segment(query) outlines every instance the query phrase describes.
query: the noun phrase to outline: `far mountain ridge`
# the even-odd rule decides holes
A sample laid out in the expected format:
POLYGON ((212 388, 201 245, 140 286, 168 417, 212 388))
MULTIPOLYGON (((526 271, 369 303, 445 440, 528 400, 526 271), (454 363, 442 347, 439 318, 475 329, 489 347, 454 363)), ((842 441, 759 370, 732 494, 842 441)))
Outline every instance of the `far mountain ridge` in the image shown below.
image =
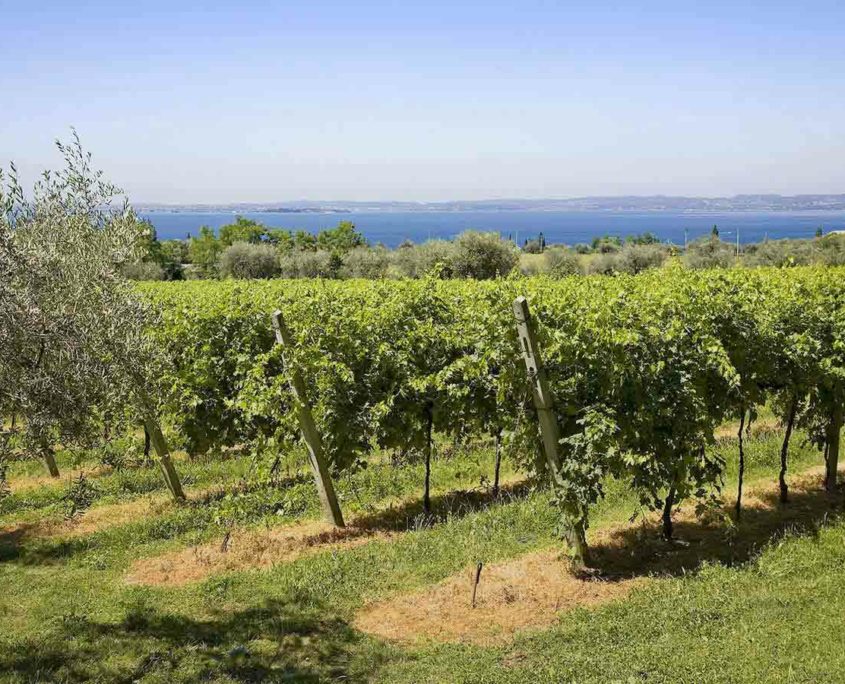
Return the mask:
POLYGON ((368 212, 450 212, 473 211, 616 211, 649 212, 766 211, 845 210, 845 194, 806 194, 786 196, 775 194, 740 194, 730 197, 695 197, 662 195, 640 196, 596 196, 560 199, 517 199, 460 200, 433 202, 396 201, 321 201, 303 200, 259 203, 181 204, 141 203, 136 205, 136 210, 148 212, 228 212, 237 213, 260 212, 299 213, 323 212, 330 213, 368 212))

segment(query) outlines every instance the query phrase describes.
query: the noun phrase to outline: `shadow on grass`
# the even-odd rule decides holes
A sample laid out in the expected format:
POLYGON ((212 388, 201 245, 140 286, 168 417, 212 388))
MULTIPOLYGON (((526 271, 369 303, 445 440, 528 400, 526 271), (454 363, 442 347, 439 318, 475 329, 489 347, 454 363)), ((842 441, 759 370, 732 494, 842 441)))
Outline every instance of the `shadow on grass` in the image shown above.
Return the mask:
POLYGON ((431 497, 430 511, 426 514, 422 500, 409 500, 395 506, 390 506, 378 511, 357 516, 350 520, 345 528, 331 528, 305 536, 300 541, 306 547, 316 547, 323 544, 331 544, 376 536, 380 534, 394 534, 429 528, 452 519, 457 519, 488 508, 524 498, 534 489, 534 485, 526 480, 501 486, 497 494, 490 489, 456 490, 431 497))
POLYGON ((297 486, 310 485, 314 479, 306 474, 298 474, 284 477, 272 484, 265 481, 238 479, 233 484, 225 485, 220 485, 195 493, 188 491, 188 500, 184 505, 193 506, 203 506, 221 501, 227 497, 235 495, 247 495, 269 490, 283 490, 297 486))
POLYGON ((843 514, 842 491, 832 495, 823 490, 820 482, 817 490, 791 491, 789 504, 779 504, 777 492, 764 492, 743 506, 740 524, 735 524, 727 518, 727 510, 721 519, 716 515, 698 521, 690 514, 683 514, 674 524, 674 541, 668 542, 662 539, 660 523, 654 520, 612 531, 607 535, 601 535, 591 547, 590 563, 605 579, 614 580, 651 575, 674 576, 694 571, 705 563, 718 563, 728 566, 738 565, 753 559, 762 548, 788 533, 815 536, 821 527, 843 514))
MULTIPOLYGON (((458 490, 432 496, 430 513, 426 514, 421 500, 410 500, 370 513, 359 515, 350 520, 347 528, 333 528, 304 536, 300 545, 314 549, 318 546, 370 537, 379 533, 396 533, 425 528, 499 504, 526 497, 533 487, 529 481, 505 484, 496 494, 491 489, 458 490)), ((61 563, 70 557, 87 551, 99 545, 97 538, 88 536, 71 539, 58 539, 40 538, 37 524, 20 526, 11 531, 0 532, 0 562, 14 561, 26 565, 51 565, 61 563)), ((224 498, 227 492, 212 491, 179 507, 182 512, 200 508, 205 515, 209 506, 224 498)), ((206 525, 200 524, 191 527, 186 519, 176 532, 172 526, 166 526, 165 533, 149 534, 135 541, 175 536, 189 529, 199 529, 206 525)), ((262 486, 245 484, 236 491, 243 494, 258 491, 262 486)), ((298 478, 288 484, 303 484, 298 478)))
POLYGON ((37 527, 32 524, 19 524, 8 529, 0 530, 0 562, 16 558, 21 545, 33 532, 37 527))
POLYGON ((0 531, 0 563, 15 561, 27 565, 54 565, 62 563, 68 558, 91 548, 92 544, 87 538, 64 539, 38 539, 38 525, 23 524, 9 531, 0 531))
POLYGON ((501 485, 498 494, 489 489, 456 490, 432 496, 430 513, 425 512, 422 500, 410 499, 395 506, 390 506, 378 511, 357 516, 349 526, 357 529, 369 531, 401 532, 435 525, 446 521, 451 518, 460 518, 475 512, 497 505, 524 498, 534 489, 534 484, 527 480, 501 485))
MULTIPOLYGON (((363 678, 353 672, 355 647, 363 638, 344 621, 332 616, 325 606, 309 604, 307 608, 273 599, 260 606, 201 619, 161 612, 144 602, 130 607, 120 622, 98 622, 82 615, 64 616, 54 631, 40 639, 20 642, 0 654, 0 672, 28 681, 87 681, 132 682, 151 677, 159 681, 204 681, 226 676, 227 681, 260 682, 288 681, 315 682, 334 680, 355 681, 363 678)), ((374 669, 380 656, 370 652, 371 657, 357 666, 374 669)))
MULTIPOLYGON (((410 499, 373 512, 356 515, 349 523, 350 532, 354 530, 372 532, 400 532, 441 523, 452 517, 461 517, 494 505, 525 497, 535 487, 529 480, 503 484, 496 493, 490 488, 466 490, 456 490, 431 496, 431 512, 425 513, 422 499, 410 499)), ((266 483, 239 482, 235 487, 209 491, 191 501, 186 505, 200 507, 217 502, 233 494, 252 494, 268 488, 266 483)), ((313 478, 306 473, 284 479, 276 488, 282 488, 295 486, 312 486, 313 478)))

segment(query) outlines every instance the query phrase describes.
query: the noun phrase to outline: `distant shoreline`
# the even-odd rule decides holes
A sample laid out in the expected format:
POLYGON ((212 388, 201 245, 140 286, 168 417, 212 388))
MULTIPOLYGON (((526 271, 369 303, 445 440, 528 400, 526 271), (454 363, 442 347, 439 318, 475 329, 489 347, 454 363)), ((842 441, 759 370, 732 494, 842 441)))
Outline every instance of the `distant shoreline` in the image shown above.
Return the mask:
POLYGON ((586 197, 566 199, 529 199, 461 200, 437 202, 377 201, 345 201, 341 200, 203 204, 184 204, 140 203, 135 206, 138 211, 152 213, 381 213, 424 213, 501 212, 521 211, 526 212, 629 212, 650 213, 729 212, 845 211, 845 194, 806 194, 789 196, 775 195, 738 195, 731 197, 644 196, 586 197))
POLYGON ((498 209, 491 208, 473 209, 421 209, 417 210, 395 209, 277 209, 252 208, 230 209, 221 208, 199 209, 184 208, 174 209, 152 208, 141 205, 132 207, 139 213, 150 214, 230 214, 234 216, 245 214, 353 214, 391 214, 492 213, 522 212, 529 213, 570 213, 574 214, 585 213, 679 215, 698 215, 734 213, 742 214, 816 212, 836 212, 845 211, 845 206, 832 208, 826 207, 781 208, 773 209, 742 208, 696 209, 615 209, 611 208, 599 209, 508 208, 498 209))

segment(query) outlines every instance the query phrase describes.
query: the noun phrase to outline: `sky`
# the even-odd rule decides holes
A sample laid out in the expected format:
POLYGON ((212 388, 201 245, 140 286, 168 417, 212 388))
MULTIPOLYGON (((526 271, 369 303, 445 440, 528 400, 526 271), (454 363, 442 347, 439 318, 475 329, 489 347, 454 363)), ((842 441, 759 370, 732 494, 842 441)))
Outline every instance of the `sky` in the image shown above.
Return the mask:
POLYGON ((720 196, 744 193, 845 193, 845 3, 839 2, 519 2, 367 2, 156 1, 0 2, 0 165, 14 161, 25 181, 61 163, 53 143, 75 127, 99 167, 137 203, 218 203, 298 200, 435 200, 637 194, 720 196))

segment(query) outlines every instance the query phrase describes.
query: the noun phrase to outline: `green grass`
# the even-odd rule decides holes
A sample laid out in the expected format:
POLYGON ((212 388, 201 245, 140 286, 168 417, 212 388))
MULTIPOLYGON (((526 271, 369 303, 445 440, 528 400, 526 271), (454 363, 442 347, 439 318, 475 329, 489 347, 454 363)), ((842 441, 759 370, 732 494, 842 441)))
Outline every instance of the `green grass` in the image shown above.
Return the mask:
POLYGON ((380 674, 385 681, 406 682, 656 682, 842 682, 845 663, 845 637, 841 629, 843 602, 841 587, 845 579, 845 526, 839 521, 812 537, 791 536, 767 548, 755 562, 737 569, 709 565, 696 576, 670 579, 635 593, 626 600, 592 611, 582 610, 563 616, 558 625, 540 634, 518 639, 506 648, 490 649, 446 645, 388 665, 380 674))
MULTIPOLYGON (((281 488, 265 483, 236 486, 252 470, 248 457, 179 463, 192 488, 226 486, 234 493, 183 506, 163 505, 155 515, 70 541, 26 536, 0 540, 0 681, 182 681, 593 682, 842 682, 845 639, 840 626, 845 604, 845 526, 822 492, 797 497, 792 509, 806 510, 797 528, 783 537, 778 531, 778 512, 751 516, 720 549, 701 549, 702 571, 682 572, 669 561, 665 575, 620 602, 565 614, 549 629, 498 647, 443 645, 396 646, 361 633, 352 627, 353 616, 366 602, 429 586, 480 560, 491 563, 557 544, 553 531, 555 517, 547 492, 518 486, 496 502, 486 492, 484 479, 492 470, 492 455, 484 448, 435 461, 436 517, 427 524, 418 513, 422 465, 414 462, 395 469, 385 460, 338 482, 348 514, 370 515, 374 525, 404 533, 341 551, 326 551, 268 569, 225 573, 185 587, 132 587, 122 580, 132 560, 218 537, 231 522, 252 527, 317 516, 317 503, 309 479, 292 475, 281 488), (395 505, 389 513, 382 512, 387 501, 395 505), (447 494, 459 488, 473 493, 447 494)), ((94 506, 130 500, 141 492, 164 492, 154 468, 139 468, 94 478, 101 494, 94 506)), ((780 434, 763 432, 747 444, 748 481, 771 480, 777 469, 780 434)), ((3 503, 1 524, 25 518, 31 521, 59 516, 61 486, 28 491, 36 506, 3 503)), ((634 496, 624 487, 610 481, 606 497, 591 515, 593 529, 624 522, 635 508, 634 496)), ((819 454, 801 443, 798 435, 792 453, 794 472, 820 462, 819 454)), ((732 491, 737 444, 726 438, 717 445, 729 463, 727 490, 732 491)), ((637 572, 652 572, 654 564, 642 566, 637 572)))

